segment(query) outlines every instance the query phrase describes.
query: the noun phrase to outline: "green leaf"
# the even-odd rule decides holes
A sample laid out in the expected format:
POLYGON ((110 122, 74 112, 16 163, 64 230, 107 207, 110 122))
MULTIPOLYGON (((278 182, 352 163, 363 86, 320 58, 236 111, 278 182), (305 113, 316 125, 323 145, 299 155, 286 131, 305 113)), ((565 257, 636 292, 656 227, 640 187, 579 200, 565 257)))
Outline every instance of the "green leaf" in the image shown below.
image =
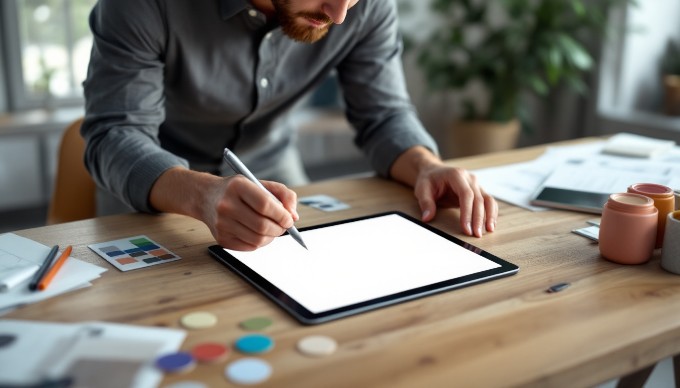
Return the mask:
POLYGON ((556 85, 559 81, 562 76, 563 72, 563 57, 561 52, 558 48, 551 47, 548 52, 547 59, 546 74, 550 85, 556 85))
POLYGON ((451 45, 451 47, 460 47, 463 45, 464 41, 463 42, 464 37, 463 32, 461 28, 453 28, 449 36, 448 40, 451 45))
POLYGON ((436 12, 440 12, 444 13, 448 11, 452 4, 450 1, 446 0, 432 0, 430 4, 430 8, 434 11, 436 12))
POLYGON ((535 75, 536 76, 530 76, 528 80, 533 91, 540 95, 547 95, 549 90, 547 85, 540 77, 535 75))
POLYGON ((573 90, 582 95, 587 95, 588 91, 588 87, 587 86, 582 80, 579 76, 568 76, 570 77, 566 77, 565 82, 566 80, 566 85, 573 90))
POLYGON ((485 17, 487 8, 485 4, 481 4, 477 7, 471 7, 467 13, 465 19, 466 23, 475 24, 483 22, 485 17))
POLYGON ((569 35, 563 33, 559 33, 557 38, 565 56, 569 61, 573 65, 577 68, 583 70, 589 70, 593 64, 593 59, 583 46, 569 35))
POLYGON ((582 1, 578 0, 571 0, 571 6, 573 10, 577 16, 582 16, 586 14, 586 8, 582 1))

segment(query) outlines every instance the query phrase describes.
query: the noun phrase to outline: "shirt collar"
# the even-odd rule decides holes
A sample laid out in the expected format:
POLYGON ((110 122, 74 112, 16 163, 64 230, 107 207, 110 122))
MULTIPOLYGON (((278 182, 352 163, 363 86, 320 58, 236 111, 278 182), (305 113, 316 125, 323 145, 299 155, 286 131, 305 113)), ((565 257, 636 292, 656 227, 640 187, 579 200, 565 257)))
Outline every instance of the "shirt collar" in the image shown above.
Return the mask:
POLYGON ((220 10, 221 19, 226 20, 234 16, 239 12, 247 8, 252 7, 250 1, 246 0, 219 0, 220 10))

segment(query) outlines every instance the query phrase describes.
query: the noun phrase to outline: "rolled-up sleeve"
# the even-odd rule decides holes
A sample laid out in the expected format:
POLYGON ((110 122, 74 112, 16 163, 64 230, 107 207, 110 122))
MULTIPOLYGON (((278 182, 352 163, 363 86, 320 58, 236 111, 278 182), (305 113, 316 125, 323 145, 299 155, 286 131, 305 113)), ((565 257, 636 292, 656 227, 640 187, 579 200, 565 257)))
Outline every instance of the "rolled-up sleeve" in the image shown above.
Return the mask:
POLYGON ((419 119, 408 94, 401 61, 402 43, 398 28, 397 12, 394 1, 371 1, 374 8, 366 14, 366 28, 362 28, 363 34, 357 36, 354 48, 338 67, 338 74, 347 108, 347 118, 357 130, 356 143, 369 158, 374 169, 383 176, 389 176, 389 169, 397 158, 407 149, 417 145, 423 145, 438 154, 437 144, 423 126, 419 119))
POLYGON ((166 36, 165 27, 160 17, 162 10, 154 9, 159 3, 150 1, 100 0, 90 15, 90 24, 94 39, 87 79, 83 84, 86 102, 86 115, 81 131, 86 142, 85 165, 97 183, 111 192, 124 202, 139 211, 154 212, 148 201, 150 191, 154 183, 163 172, 174 166, 188 166, 187 161, 162 149, 158 137, 159 127, 165 118, 164 105, 163 82, 164 67, 161 57, 166 36), (129 9, 135 9, 135 12, 125 12, 129 9))

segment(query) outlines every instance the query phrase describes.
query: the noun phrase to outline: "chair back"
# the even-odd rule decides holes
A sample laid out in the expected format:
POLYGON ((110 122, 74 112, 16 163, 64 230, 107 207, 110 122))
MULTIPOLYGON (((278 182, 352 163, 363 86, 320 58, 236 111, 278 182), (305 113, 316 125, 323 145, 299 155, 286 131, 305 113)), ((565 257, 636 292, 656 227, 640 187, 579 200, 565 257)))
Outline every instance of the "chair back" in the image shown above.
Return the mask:
POLYGON ((48 225, 79 220, 94 217, 96 213, 96 203, 95 199, 96 185, 86 169, 83 161, 84 157, 85 143, 80 134, 80 129, 83 119, 80 118, 69 125, 63 134, 58 155, 58 163, 53 192, 48 211, 47 221, 48 225))

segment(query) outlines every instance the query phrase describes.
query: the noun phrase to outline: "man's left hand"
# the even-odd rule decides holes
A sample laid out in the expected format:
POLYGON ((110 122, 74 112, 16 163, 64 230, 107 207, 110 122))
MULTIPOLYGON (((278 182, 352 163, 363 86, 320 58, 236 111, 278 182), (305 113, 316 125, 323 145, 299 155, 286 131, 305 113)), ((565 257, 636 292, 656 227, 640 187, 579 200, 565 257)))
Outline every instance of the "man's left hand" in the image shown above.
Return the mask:
POLYGON ((494 198, 481 188, 475 176, 465 169, 449 166, 443 163, 439 158, 426 148, 418 146, 406 151, 397 158, 390 171, 392 178, 412 186, 422 212, 422 220, 427 223, 434 218, 438 207, 445 208, 460 208, 460 225, 465 234, 481 237, 485 231, 493 232, 496 226, 498 214, 498 205, 494 198))

